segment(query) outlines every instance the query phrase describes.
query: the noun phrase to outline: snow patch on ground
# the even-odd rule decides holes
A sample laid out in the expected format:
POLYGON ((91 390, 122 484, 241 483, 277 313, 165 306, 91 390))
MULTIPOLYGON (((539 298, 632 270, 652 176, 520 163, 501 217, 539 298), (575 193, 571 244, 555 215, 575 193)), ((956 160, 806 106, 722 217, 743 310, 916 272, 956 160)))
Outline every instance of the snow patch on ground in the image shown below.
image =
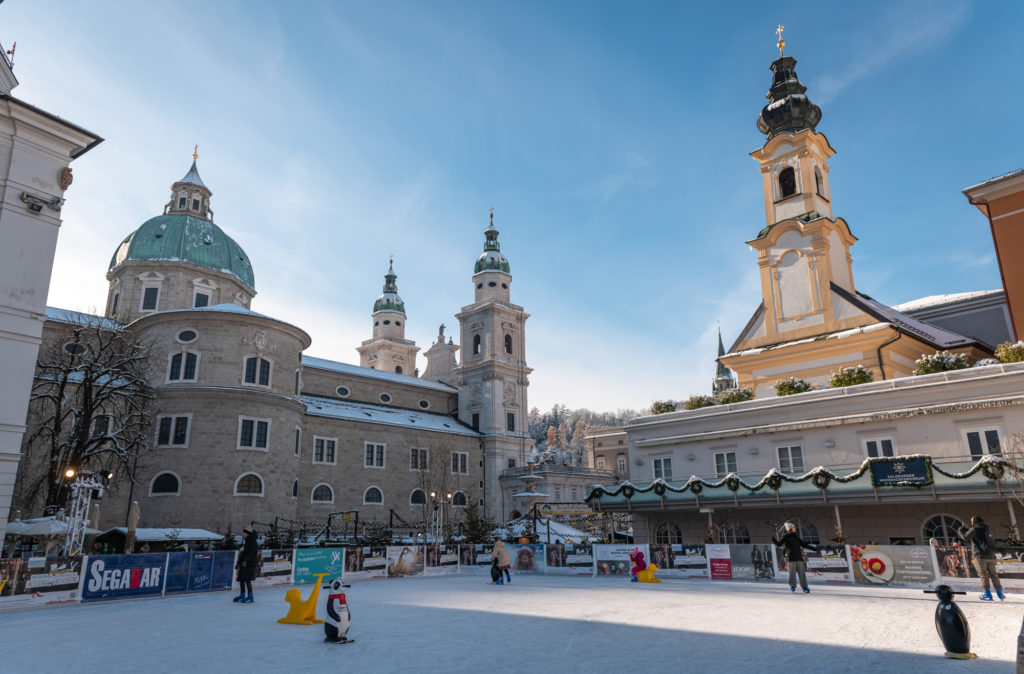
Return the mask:
MULTIPOLYGON (((324 644, 322 626, 294 626, 275 623, 286 612, 285 587, 257 591, 255 604, 232 604, 231 593, 208 593, 161 599, 126 600, 0 613, 5 671, 145 672, 320 671, 395 672, 520 672, 538 669, 561 672, 670 672, 691 671, 779 673, 804 672, 1006 672, 1012 669, 1024 600, 1014 595, 1004 604, 981 603, 973 592, 958 602, 970 622, 975 662, 946 660, 932 621, 937 600, 921 591, 857 586, 812 586, 811 595, 793 594, 781 584, 669 581, 658 584, 633 584, 624 579, 514 575, 512 585, 492 586, 480 575, 356 582, 346 593, 352 612, 351 645, 324 644)), ((301 586, 305 598, 312 586, 301 586)))

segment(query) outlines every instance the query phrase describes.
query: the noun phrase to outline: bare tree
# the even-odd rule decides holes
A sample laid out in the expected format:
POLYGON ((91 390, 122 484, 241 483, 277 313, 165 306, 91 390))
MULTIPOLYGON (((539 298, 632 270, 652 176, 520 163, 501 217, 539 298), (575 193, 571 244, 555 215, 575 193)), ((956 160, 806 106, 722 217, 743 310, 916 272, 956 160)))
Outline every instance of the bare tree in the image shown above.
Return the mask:
POLYGON ((465 516, 461 508, 456 509, 448 495, 461 491, 467 500, 467 505, 476 499, 476 491, 469 479, 469 464, 472 459, 472 454, 469 450, 462 451, 447 442, 442 442, 429 450, 429 460, 426 468, 419 471, 418 478, 418 485, 426 497, 426 501, 422 508, 424 524, 430 522, 435 516, 434 500, 438 508, 445 507, 444 522, 448 539, 457 525, 465 516), (431 498, 431 492, 437 496, 431 498), (461 513, 463 517, 456 517, 461 513))
POLYGON ((26 513, 44 507, 62 506, 68 498, 69 486, 62 473, 70 467, 79 472, 101 469, 115 473, 112 483, 120 479, 134 480, 134 467, 137 456, 149 443, 153 412, 153 391, 148 381, 151 347, 139 341, 133 331, 103 318, 89 317, 79 322, 62 325, 63 332, 40 352, 29 406, 29 425, 15 489, 15 501, 26 513))

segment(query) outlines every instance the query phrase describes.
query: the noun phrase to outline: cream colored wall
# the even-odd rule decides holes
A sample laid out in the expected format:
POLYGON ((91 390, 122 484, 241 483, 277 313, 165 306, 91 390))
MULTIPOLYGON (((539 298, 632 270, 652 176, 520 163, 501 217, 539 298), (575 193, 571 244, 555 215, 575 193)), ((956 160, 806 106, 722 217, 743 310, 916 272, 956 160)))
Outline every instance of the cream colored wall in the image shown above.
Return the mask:
POLYGON ((211 281, 218 287, 212 290, 202 289, 211 295, 209 305, 224 304, 237 304, 248 309, 255 292, 240 282, 236 277, 186 263, 163 261, 129 261, 125 262, 108 274, 109 286, 105 305, 101 313, 124 324, 154 312, 141 312, 143 290, 150 282, 139 277, 145 274, 158 275, 162 278, 151 281, 160 287, 157 312, 193 308, 197 280, 211 281), (112 300, 115 291, 120 293, 116 315, 111 312, 112 300))

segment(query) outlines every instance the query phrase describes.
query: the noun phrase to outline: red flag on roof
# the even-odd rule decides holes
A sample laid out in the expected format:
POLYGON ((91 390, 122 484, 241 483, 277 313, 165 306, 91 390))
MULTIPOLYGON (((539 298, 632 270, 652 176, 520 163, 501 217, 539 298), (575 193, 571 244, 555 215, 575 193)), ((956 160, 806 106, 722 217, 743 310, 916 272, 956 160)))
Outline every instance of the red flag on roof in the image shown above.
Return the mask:
POLYGON ((16 47, 16 42, 14 42, 11 48, 7 53, 12 56, 14 55, 16 47))

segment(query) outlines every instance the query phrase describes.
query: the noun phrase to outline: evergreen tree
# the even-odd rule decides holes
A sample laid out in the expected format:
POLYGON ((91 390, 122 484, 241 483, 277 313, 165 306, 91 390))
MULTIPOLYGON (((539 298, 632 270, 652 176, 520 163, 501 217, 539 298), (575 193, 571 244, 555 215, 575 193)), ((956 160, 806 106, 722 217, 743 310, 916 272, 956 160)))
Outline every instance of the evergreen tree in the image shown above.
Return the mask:
POLYGON ((227 531, 222 539, 215 544, 215 549, 220 550, 235 550, 240 548, 240 546, 232 533, 231 527, 229 524, 227 531))
POLYGON ((472 500, 466 507, 463 531, 466 543, 485 543, 491 541, 491 531, 496 527, 496 523, 491 519, 483 516, 478 505, 476 500, 472 500))

